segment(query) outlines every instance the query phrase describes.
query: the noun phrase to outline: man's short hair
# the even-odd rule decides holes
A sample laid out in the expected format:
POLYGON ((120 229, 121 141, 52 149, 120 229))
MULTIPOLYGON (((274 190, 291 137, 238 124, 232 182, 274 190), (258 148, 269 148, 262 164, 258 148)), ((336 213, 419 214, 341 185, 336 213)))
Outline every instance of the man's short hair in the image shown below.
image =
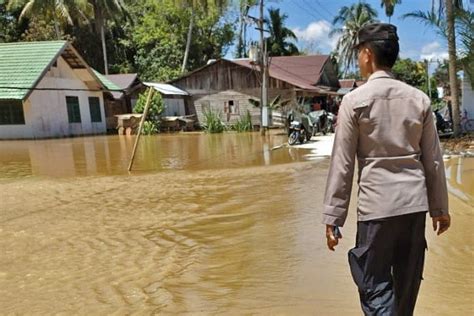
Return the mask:
POLYGON ((363 44, 364 46, 369 48, 373 53, 375 57, 375 62, 377 66, 381 67, 385 67, 392 68, 396 61, 398 57, 399 51, 399 45, 398 40, 374 40, 376 41, 371 41, 363 44))

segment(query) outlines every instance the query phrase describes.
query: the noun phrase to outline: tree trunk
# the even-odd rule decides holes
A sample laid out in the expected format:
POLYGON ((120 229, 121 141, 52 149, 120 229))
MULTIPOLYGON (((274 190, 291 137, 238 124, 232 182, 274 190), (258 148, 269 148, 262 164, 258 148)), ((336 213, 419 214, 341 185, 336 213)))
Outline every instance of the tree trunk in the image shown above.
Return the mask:
POLYGON ((456 67, 456 48, 455 37, 454 18, 453 5, 452 0, 444 0, 445 4, 447 24, 448 50, 449 56, 449 78, 451 94, 451 101, 453 113, 453 131, 456 138, 460 133, 460 117, 459 100, 459 96, 457 84, 456 67))
POLYGON ((101 38, 103 55, 104 63, 104 67, 105 75, 108 75, 108 64, 106 47, 105 32, 105 25, 104 27, 105 21, 102 21, 101 29, 100 30, 100 34, 101 38))
POLYGON ((54 25, 54 29, 56 34, 57 40, 61 40, 61 33, 59 28, 59 24, 55 13, 53 13, 54 25))
POLYGON ((242 8, 241 10, 239 20, 239 31, 238 38, 237 49, 236 58, 243 58, 245 54, 244 47, 243 37, 244 29, 244 20, 242 8))
POLYGON ((181 72, 182 73, 184 73, 186 70, 189 54, 192 37, 192 33, 194 24, 195 12, 193 7, 191 7, 191 14, 189 27, 187 36, 187 40, 186 45, 181 72))

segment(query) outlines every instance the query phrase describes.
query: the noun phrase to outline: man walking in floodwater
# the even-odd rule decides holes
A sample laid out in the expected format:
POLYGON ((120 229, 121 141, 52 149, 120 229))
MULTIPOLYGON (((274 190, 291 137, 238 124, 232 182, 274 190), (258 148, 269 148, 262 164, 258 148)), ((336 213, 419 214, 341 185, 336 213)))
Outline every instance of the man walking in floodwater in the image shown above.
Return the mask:
POLYGON ((432 218, 433 227, 439 236, 449 228, 448 200, 443 161, 429 99, 424 93, 395 79, 391 71, 399 52, 399 46, 396 27, 390 24, 377 23, 364 26, 358 34, 358 61, 361 75, 368 79, 367 83, 345 96, 341 104, 324 201, 323 222, 326 226, 327 246, 332 251, 340 239, 337 227, 344 226, 350 200, 356 154, 358 162, 358 200, 357 209, 358 217, 356 246, 349 251, 349 262, 353 278, 358 288, 362 309, 365 315, 412 315, 421 282, 426 244, 424 233, 427 210, 432 218))

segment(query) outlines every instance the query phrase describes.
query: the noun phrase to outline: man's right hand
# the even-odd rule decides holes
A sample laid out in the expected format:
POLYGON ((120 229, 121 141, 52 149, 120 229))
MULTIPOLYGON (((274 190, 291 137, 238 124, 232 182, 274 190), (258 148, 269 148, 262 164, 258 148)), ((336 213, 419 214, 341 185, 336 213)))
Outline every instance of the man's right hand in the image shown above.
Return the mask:
POLYGON ((448 214, 444 215, 435 217, 432 218, 433 226, 434 231, 437 231, 437 235, 439 235, 446 231, 450 227, 451 221, 450 215, 448 214))
MULTIPOLYGON (((334 251, 335 249, 333 248, 337 245, 338 245, 338 236, 336 236, 334 230, 334 226, 330 225, 326 225, 326 231, 327 245, 329 250, 334 251)), ((339 237, 342 238, 342 233, 339 237)))

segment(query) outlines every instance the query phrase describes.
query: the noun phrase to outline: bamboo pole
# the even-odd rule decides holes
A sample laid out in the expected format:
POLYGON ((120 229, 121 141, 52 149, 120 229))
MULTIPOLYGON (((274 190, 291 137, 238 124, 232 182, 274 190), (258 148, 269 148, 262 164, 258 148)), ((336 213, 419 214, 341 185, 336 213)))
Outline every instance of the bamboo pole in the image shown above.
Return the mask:
POLYGON ((129 173, 131 171, 135 156, 140 137, 144 122, 148 113, 150 102, 151 104, 151 99, 154 89, 155 88, 150 87, 148 93, 145 106, 141 120, 139 126, 138 132, 135 141, 132 153, 129 164, 128 169, 129 173))

